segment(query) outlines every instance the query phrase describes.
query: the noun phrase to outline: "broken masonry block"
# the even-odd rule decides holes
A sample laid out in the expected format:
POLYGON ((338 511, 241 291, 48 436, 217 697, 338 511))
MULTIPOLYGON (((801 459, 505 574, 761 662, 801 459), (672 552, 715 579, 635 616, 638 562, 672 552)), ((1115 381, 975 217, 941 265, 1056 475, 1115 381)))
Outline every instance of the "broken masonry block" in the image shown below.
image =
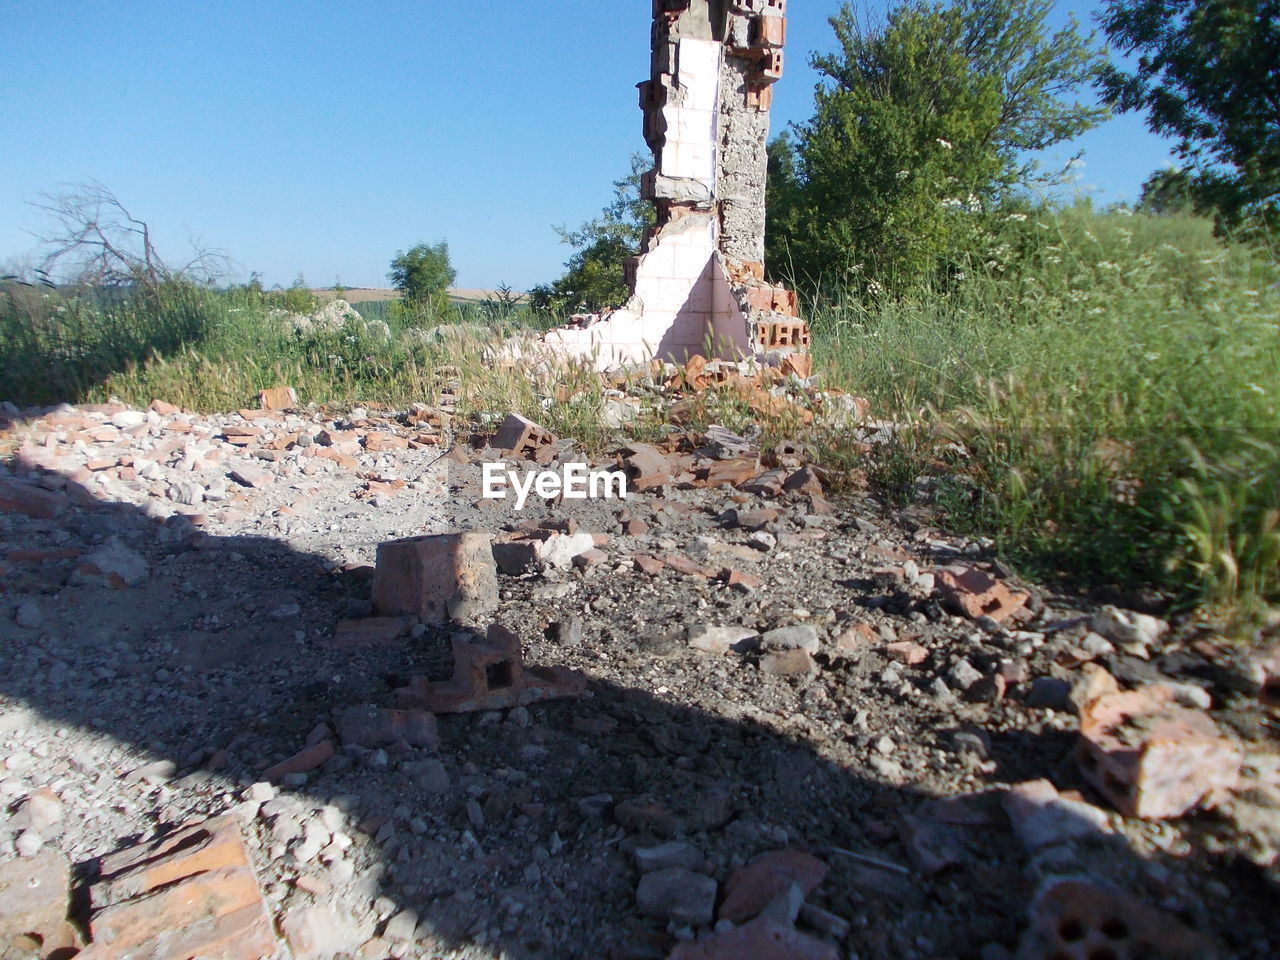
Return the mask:
POLYGON ((628 490, 642 491, 660 487, 671 480, 671 465, 668 459, 652 445, 641 443, 633 443, 619 451, 624 469, 628 476, 628 490))
POLYGON ((1002 582, 990 574, 976 567, 957 565, 938 568, 934 571, 936 586, 944 604, 956 612, 975 620, 987 615, 998 622, 1002 622, 1024 606, 1028 596, 1025 592, 1011 590, 1002 582))
POLYGON ((786 17, 774 14, 764 13, 752 20, 751 47, 781 47, 785 45, 786 37, 786 17))
POLYGON ((758 323, 756 327, 756 341, 761 350, 767 350, 780 347, 809 348, 810 336, 807 322, 797 320, 788 320, 786 321, 767 321, 758 323))
POLYGON ((1215 722, 1204 712, 1176 705, 1169 686, 1153 684, 1135 690, 1101 696, 1082 706, 1076 758, 1084 777, 1123 815, 1147 819, 1175 818, 1192 811, 1212 809, 1238 789, 1242 754, 1238 745, 1221 734, 1215 722))
POLYGON ((67 950, 66 956, 72 956, 81 943, 77 931, 67 920, 70 876, 67 861, 58 850, 46 846, 31 858, 20 857, 0 863, 0 956, 52 956, 57 951, 67 950))
POLYGON ((1221 955, 1209 939, 1186 926, 1177 919, 1130 896, 1083 880, 1059 880, 1050 883, 1036 899, 1031 908, 1030 924, 1016 955, 1017 960, 1101 960, 1105 958, 1159 958, 1163 960, 1214 960, 1221 955))
POLYGON ((258 399, 260 409, 266 411, 282 411, 296 408, 298 403, 296 390, 291 387, 278 387, 263 390, 259 392, 258 399))
POLYGON ((409 686, 396 691, 396 703, 403 708, 419 708, 438 713, 472 712, 504 709, 547 700, 581 696, 586 690, 586 677, 570 668, 530 666, 524 663, 522 647, 517 635, 500 624, 491 624, 483 640, 464 633, 455 634, 452 643, 454 660, 453 675, 450 680, 433 682, 422 676, 412 677, 409 686))
POLYGON ((791 884, 798 886, 805 897, 820 884, 829 872, 828 864, 813 855, 792 849, 784 849, 764 853, 733 873, 726 884, 725 898, 718 911, 718 919, 741 923, 757 915, 791 884))
POLYGON ((780 80, 783 74, 784 62, 784 52, 780 49, 770 49, 755 64, 750 79, 757 83, 772 83, 780 80))
POLYGON ((534 460, 541 449, 553 445, 557 440, 550 431, 515 413, 509 413, 496 434, 492 444, 495 449, 509 451, 513 455, 534 460))
POLYGON ((100 879, 90 887, 90 930, 97 957, 166 957, 216 956, 237 960, 259 960, 276 955, 277 946, 271 920, 234 818, 225 815, 102 858, 100 879))
POLYGON ((373 607, 381 617, 416 616, 424 623, 438 624, 453 620, 472 619, 490 610, 497 603, 497 580, 490 536, 479 532, 459 532, 409 538, 379 543, 372 591, 373 607))
POLYGON ((668 960, 771 960, 839 960, 840 952, 829 943, 766 916, 761 916, 741 926, 710 933, 695 940, 679 943, 669 956, 668 960))

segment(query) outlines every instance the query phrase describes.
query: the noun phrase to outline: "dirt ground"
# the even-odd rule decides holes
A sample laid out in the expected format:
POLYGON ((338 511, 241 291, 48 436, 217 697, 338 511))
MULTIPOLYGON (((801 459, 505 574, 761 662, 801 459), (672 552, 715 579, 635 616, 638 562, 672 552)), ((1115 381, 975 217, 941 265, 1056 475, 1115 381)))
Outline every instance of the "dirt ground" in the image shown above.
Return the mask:
POLYGON ((736 870, 763 854, 787 849, 818 859, 823 878, 769 915, 830 953, 767 953, 856 959, 1049 957, 1028 940, 1028 908, 1052 877, 1083 877, 1123 892, 1215 942, 1218 957, 1275 957, 1280 934, 1274 906, 1280 799, 1275 717, 1259 704, 1245 664, 1181 622, 1138 657, 1092 632, 1093 604, 1010 578, 984 543, 944 536, 926 502, 894 512, 865 492, 830 504, 792 493, 771 497, 672 481, 622 501, 483 501, 480 463, 504 457, 423 411, 314 411, 210 417, 103 406, 12 415, 2 480, 48 507, 0 514, 0 862, 52 846, 71 862, 76 885, 92 882, 101 856, 189 821, 229 812, 241 823, 269 909, 282 930, 323 929, 325 946, 308 951, 282 937, 279 956, 657 960, 670 956, 766 956, 760 951, 681 953, 734 930, 734 922, 699 918, 694 903, 723 900, 736 870), (1068 698, 1086 663, 1102 665, 1124 686, 1179 684, 1244 754, 1244 782, 1213 811, 1149 821, 1119 815, 1082 777, 1074 756, 1080 722, 1068 698), (594 563, 499 575, 496 603, 482 622, 423 627, 375 642, 346 642, 338 624, 371 616, 370 583, 380 541, 455 530, 503 531, 531 519, 607 536, 594 563), (492 620, 521 636, 529 663, 572 667, 587 677, 586 695, 503 710, 437 716, 439 745, 364 744, 342 736, 342 710, 391 704, 411 677, 448 678, 454 635, 480 632, 492 620), (1029 596, 1024 609, 1004 623, 958 616, 922 578, 949 564, 978 565, 1029 596), (1011 786, 1045 779, 1067 800, 1033 823, 1008 800, 1011 786), (338 744, 330 760, 265 785, 264 770, 323 740, 338 744), (37 830, 25 800, 43 788, 56 795, 61 816, 37 830), (722 627, 738 628, 742 650, 704 651, 722 627), (655 907, 647 868, 666 863, 655 907), (635 557, 674 558, 646 573, 635 557))

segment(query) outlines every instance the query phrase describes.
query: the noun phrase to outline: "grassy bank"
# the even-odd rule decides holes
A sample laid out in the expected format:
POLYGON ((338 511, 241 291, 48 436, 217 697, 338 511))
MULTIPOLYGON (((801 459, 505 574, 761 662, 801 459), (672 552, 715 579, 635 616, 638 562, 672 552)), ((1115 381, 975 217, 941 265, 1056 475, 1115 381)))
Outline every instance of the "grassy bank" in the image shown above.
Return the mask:
POLYGON ((1223 607, 1248 607, 1280 590, 1280 272, 1267 252, 1219 242, 1203 219, 1104 215, 1081 208, 1010 218, 986 231, 949 289, 902 302, 829 304, 815 309, 814 321, 831 376, 845 388, 867 395, 876 411, 905 425, 894 447, 874 460, 875 477, 903 498, 920 486, 931 490, 954 526, 995 537, 1004 552, 1042 572, 1066 571, 1106 582, 1168 584, 1177 594, 1223 607))
MULTIPOLYGON (((1280 592, 1280 271, 1267 251, 1219 242, 1203 219, 1107 214, 1078 208, 1020 214, 978 227, 947 288, 905 299, 825 301, 811 306, 817 370, 827 381, 870 400, 875 415, 901 424, 894 443, 864 456, 844 434, 824 438, 826 462, 865 469, 884 494, 904 501, 925 493, 941 506, 951 529, 994 537, 1004 553, 1035 574, 1063 572, 1109 583, 1161 585, 1179 599, 1246 614, 1280 592)), ((118 303, 10 284, 0 289, 0 398, 30 403, 94 401, 113 396, 141 406, 157 397, 197 410, 227 410, 250 404, 259 389, 290 383, 306 403, 432 402, 446 383, 458 387, 464 412, 493 415, 516 409, 566 436, 601 444, 608 433, 599 420, 604 390, 596 377, 573 373, 545 383, 486 364, 481 345, 530 318, 480 303, 441 317, 423 317, 383 304, 332 329, 291 325, 268 292, 176 286, 118 303), (442 337, 436 328, 442 320, 455 328, 442 337)), ((709 397, 704 415, 737 427, 757 416, 709 397)), ((767 434, 793 435, 795 424, 765 425, 767 434)), ((657 424, 645 419, 636 429, 651 434, 657 424)))

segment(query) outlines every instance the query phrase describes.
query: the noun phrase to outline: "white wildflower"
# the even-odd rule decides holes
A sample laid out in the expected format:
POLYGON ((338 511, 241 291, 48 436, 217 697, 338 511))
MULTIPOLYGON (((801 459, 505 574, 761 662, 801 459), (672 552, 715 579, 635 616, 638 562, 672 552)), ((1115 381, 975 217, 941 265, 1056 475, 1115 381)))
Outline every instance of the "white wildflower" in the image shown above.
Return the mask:
POLYGON ((953 149, 953 144, 945 139, 938 138, 936 142, 945 149, 953 149))

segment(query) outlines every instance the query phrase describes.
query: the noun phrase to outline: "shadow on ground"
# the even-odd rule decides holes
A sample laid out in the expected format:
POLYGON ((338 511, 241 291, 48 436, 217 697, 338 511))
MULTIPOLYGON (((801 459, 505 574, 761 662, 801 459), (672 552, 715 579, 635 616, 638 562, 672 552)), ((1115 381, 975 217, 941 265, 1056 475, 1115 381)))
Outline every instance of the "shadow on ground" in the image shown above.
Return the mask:
MULTIPOLYGON (((440 749, 346 749, 283 795, 297 799, 296 823, 327 804, 341 808, 355 845, 333 863, 296 861, 287 833, 256 817, 257 863, 271 909, 278 917, 316 902, 354 910, 347 929, 372 937, 390 916, 412 909, 421 941, 404 955, 508 958, 663 958, 679 925, 637 912, 635 848, 685 839, 707 855, 707 872, 723 884, 734 866, 761 852, 789 846, 821 852, 833 871, 810 900, 851 922, 842 957, 977 957, 985 944, 1015 945, 1032 889, 1025 856, 1002 824, 947 828, 940 836, 962 854, 957 864, 931 877, 892 867, 909 862, 897 834, 898 817, 928 799, 826 761, 811 744, 751 719, 729 717, 663 700, 650 668, 637 668, 634 687, 593 678, 586 699, 544 703, 512 714, 440 716, 440 749)), ((44 522, 11 517, 0 535, 52 548, 118 539, 148 558, 150 579, 130 590, 65 584, 72 560, 14 569, 0 623, 0 739, 16 754, 41 741, 31 767, 7 774, 27 788, 57 782, 70 819, 61 842, 82 878, 92 878, 97 855, 202 815, 225 812, 267 767, 301 750, 345 706, 392 703, 392 691, 416 673, 443 679, 450 671, 447 632, 431 629, 421 638, 343 648, 332 644, 334 624, 367 604, 367 577, 330 571, 323 560, 264 537, 206 537, 179 520, 162 524, 130 506, 100 503, 69 483, 62 516, 44 522), (18 600, 35 602, 43 616, 38 628, 18 628, 11 614, 18 600), (171 761, 173 773, 153 783, 128 774, 155 761, 171 761)), ((530 662, 555 663, 556 647, 531 623, 504 615, 503 622, 527 639, 530 662)), ((1018 776, 1050 773, 1021 768, 1029 745, 997 737, 996 752, 1018 776)))

